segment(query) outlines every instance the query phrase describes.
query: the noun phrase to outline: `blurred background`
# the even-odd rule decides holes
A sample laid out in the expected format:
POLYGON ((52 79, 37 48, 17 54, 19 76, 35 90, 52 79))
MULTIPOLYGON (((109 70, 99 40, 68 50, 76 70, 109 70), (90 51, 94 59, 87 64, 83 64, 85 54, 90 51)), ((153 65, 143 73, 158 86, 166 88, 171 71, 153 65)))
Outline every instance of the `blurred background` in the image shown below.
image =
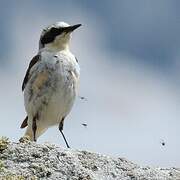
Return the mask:
MULTIPOLYGON (((138 0, 134 1, 126 0, 103 1, 87 0, 68 0, 64 1, 58 0, 50 1, 46 0, 16 1, 0 0, 0 88, 0 135, 9 137, 11 140, 16 141, 23 135, 24 131, 20 129, 20 125, 26 115, 23 102, 23 94, 21 91, 21 85, 29 62, 38 50, 38 44, 39 38, 42 28, 57 21, 64 21, 72 24, 81 23, 84 25, 75 32, 72 39, 71 49, 78 59, 81 67, 81 73, 80 96, 85 96, 87 100, 77 99, 72 111, 65 121, 64 132, 72 148, 97 152, 113 156, 125 157, 134 162, 144 165, 161 166, 165 167, 174 166, 180 166, 180 129, 180 82, 179 78, 180 58, 180 1, 176 0, 138 0), (86 123, 86 127, 81 124, 86 123)), ((53 127, 40 137, 38 143, 47 142, 51 142, 63 147, 65 147, 64 142, 59 132, 57 127, 53 127)))

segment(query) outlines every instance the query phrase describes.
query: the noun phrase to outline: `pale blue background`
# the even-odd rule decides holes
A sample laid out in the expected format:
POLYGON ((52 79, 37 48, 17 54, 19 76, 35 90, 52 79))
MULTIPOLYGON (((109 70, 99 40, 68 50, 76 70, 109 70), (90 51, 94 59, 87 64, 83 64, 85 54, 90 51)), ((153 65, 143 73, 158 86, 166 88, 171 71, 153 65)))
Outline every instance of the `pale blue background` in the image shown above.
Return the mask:
MULTIPOLYGON (((71 49, 77 57, 81 66, 81 74, 80 95, 84 96, 89 100, 85 101, 77 99, 74 107, 65 124, 65 133, 70 144, 74 148, 88 150, 115 156, 125 157, 133 161, 142 165, 165 166, 180 166, 180 158, 179 154, 180 150, 180 97, 179 93, 180 89, 179 79, 180 57, 180 1, 176 0, 120 0, 88 1, 84 0, 68 1, 54 0, 10 1, 0 0, 0 81, 1 85, 0 94, 0 135, 8 136, 12 140, 17 141, 24 132, 19 127, 25 115, 23 103, 23 95, 21 91, 21 84, 28 64, 32 57, 37 53, 39 37, 42 28, 56 21, 65 21, 71 24, 81 23, 84 25, 73 34, 72 44, 71 49), (87 123, 89 127, 83 127, 80 123, 87 123), (160 145, 162 141, 165 141, 165 146, 160 145)), ((64 147, 64 142, 56 126, 46 132, 39 140, 39 143, 46 141, 52 142, 64 147)))

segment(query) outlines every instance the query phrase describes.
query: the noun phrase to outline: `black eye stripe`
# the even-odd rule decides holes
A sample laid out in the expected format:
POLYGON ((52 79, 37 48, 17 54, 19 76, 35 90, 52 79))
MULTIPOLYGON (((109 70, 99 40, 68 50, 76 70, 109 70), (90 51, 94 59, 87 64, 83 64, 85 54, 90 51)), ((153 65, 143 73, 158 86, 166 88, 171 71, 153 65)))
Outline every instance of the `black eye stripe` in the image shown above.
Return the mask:
POLYGON ((54 27, 49 30, 51 31, 46 32, 42 38, 41 36, 41 42, 43 45, 49 43, 53 41, 57 35, 59 35, 63 32, 63 28, 59 29, 54 27))

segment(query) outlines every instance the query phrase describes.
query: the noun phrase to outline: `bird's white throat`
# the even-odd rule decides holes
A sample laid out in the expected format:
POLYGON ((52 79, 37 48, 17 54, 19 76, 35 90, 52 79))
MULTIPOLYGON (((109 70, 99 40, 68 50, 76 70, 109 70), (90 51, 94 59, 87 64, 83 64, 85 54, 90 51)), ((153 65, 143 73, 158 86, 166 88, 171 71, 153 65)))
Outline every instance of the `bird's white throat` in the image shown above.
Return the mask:
POLYGON ((56 37, 54 41, 45 45, 44 48, 49 50, 50 51, 56 51, 56 52, 64 50, 69 50, 69 44, 71 36, 70 33, 64 33, 56 37))

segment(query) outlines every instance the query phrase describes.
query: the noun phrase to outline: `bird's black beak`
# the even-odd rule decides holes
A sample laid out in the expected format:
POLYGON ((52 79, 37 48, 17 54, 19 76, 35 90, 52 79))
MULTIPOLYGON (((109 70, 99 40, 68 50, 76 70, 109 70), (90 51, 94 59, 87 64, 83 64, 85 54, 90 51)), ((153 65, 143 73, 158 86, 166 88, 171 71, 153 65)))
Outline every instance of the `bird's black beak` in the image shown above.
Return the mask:
POLYGON ((74 31, 76 29, 81 26, 81 24, 77 24, 72 26, 66 27, 64 28, 64 32, 66 32, 66 33, 74 31))

